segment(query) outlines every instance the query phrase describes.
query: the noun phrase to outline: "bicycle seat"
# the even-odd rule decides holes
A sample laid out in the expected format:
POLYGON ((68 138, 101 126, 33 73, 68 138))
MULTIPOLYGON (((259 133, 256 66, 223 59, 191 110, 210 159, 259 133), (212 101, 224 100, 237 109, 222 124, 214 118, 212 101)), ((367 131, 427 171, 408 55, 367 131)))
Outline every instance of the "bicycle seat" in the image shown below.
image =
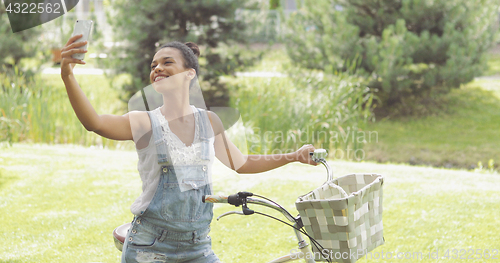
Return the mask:
POLYGON ((130 229, 131 225, 131 223, 126 223, 114 229, 113 234, 115 245, 116 246, 118 250, 122 251, 124 242, 129 229, 130 229))

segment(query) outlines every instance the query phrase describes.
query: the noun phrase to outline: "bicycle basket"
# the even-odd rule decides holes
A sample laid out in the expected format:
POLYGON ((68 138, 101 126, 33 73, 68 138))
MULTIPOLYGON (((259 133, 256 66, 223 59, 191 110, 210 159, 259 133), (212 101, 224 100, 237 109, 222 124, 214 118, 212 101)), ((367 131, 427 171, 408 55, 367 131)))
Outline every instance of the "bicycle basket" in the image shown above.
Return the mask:
POLYGON ((309 193, 299 197, 295 203, 307 233, 321 245, 323 249, 312 246, 315 261, 354 262, 370 251, 384 243, 382 217, 382 193, 383 177, 378 174, 349 174, 327 182, 318 188, 309 193), (339 190, 339 187, 346 192, 339 190))

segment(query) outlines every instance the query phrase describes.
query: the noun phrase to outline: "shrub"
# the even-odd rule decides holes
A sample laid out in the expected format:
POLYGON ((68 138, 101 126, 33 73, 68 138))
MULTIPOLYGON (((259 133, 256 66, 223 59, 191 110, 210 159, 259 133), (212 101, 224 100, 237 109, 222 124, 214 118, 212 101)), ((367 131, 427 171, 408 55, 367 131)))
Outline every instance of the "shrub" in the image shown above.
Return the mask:
POLYGON ((331 150, 338 149, 361 149, 364 143, 364 138, 357 138, 364 129, 366 121, 372 117, 370 110, 373 97, 368 88, 362 84, 358 78, 346 75, 335 76, 327 75, 318 78, 316 73, 310 72, 306 75, 282 78, 240 78, 230 86, 231 96, 231 105, 240 111, 245 124, 249 153, 256 154, 266 154, 280 152, 287 152, 295 150, 304 144, 312 143, 316 146, 331 150))
POLYGON ((324 0, 320 1, 304 0, 304 4, 288 21, 289 31, 288 36, 294 41, 287 41, 287 51, 293 61, 310 68, 319 68, 327 71, 346 70, 346 61, 355 61, 360 58, 356 73, 369 77, 369 87, 376 92, 384 108, 393 110, 398 109, 401 114, 411 114, 415 106, 438 93, 446 92, 451 88, 455 88, 481 74, 486 65, 485 57, 488 50, 497 39, 499 3, 495 0, 445 0, 428 1, 424 0, 397 0, 377 1, 355 0, 324 0))
MULTIPOLYGON (((33 79, 26 78, 26 74, 14 66, 11 74, 0 72, 0 142, 6 142, 10 144, 17 142, 40 143, 64 143, 79 144, 87 146, 96 145, 107 147, 122 147, 120 142, 104 138, 92 132, 87 132, 74 113, 63 84, 58 76, 46 76, 42 79, 40 75, 35 75, 33 79)), ((117 94, 105 85, 101 85, 104 80, 102 76, 88 76, 79 80, 84 90, 97 112, 107 112, 114 113, 119 107, 116 102, 117 94)))
POLYGON ((10 73, 0 73, 0 130, 5 132, 0 133, 0 141, 7 141, 10 145, 14 142, 27 141, 42 141, 49 142, 54 140, 52 131, 56 128, 48 110, 49 106, 48 99, 52 93, 52 89, 47 89, 42 85, 34 80, 26 78, 25 74, 15 66, 10 73))

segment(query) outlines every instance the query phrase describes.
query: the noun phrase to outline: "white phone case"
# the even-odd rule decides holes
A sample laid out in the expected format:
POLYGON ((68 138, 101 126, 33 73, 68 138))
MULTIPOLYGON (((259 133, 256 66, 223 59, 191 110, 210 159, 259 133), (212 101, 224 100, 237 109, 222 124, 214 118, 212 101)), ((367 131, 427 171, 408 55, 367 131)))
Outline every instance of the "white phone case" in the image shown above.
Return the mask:
MULTIPOLYGON (((86 41, 88 41, 91 33, 91 29, 93 24, 93 20, 76 20, 74 30, 72 36, 83 34, 83 36, 75 41, 75 43, 86 41)), ((85 56, 85 53, 77 53, 72 55, 73 58, 83 60, 85 56)), ((88 44, 85 45, 79 48, 80 49, 87 50, 88 44)))

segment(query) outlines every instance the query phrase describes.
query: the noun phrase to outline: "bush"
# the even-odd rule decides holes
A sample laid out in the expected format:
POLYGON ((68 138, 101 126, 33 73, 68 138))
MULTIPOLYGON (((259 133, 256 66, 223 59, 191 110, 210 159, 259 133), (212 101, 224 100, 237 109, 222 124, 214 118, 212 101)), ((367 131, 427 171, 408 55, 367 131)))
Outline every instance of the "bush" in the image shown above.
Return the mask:
MULTIPOLYGON (((63 83, 60 80, 60 76, 52 75, 41 76, 37 74, 32 80, 27 79, 25 73, 14 66, 12 74, 0 73, 0 142, 6 142, 10 144, 19 142, 38 143, 68 143, 89 146, 94 145, 114 148, 124 146, 121 142, 104 138, 92 132, 85 130, 81 123, 75 115, 63 83)), ((89 100, 93 105, 97 112, 105 112, 114 113, 120 106, 117 102, 117 92, 102 84, 104 76, 87 76, 81 78, 77 77, 82 86, 83 92, 88 95, 89 100)))
POLYGON ((345 61, 359 61, 356 73, 368 77, 370 88, 375 91, 385 109, 397 110, 402 114, 413 114, 416 106, 436 94, 446 92, 451 88, 456 88, 480 75, 486 66, 485 56, 487 51, 497 39, 499 3, 495 0, 481 0, 477 1, 463 0, 444 1, 408 0, 373 1, 359 0, 325 0, 319 1, 305 0, 303 5, 288 21, 289 31, 288 36, 293 40, 287 42, 288 53, 292 60, 310 68, 317 68, 329 71, 345 71, 347 67, 345 61))
POLYGON ((297 149, 304 144, 312 143, 317 147, 328 149, 361 149, 364 143, 364 138, 359 137, 363 132, 366 123, 372 116, 370 109, 373 97, 368 88, 362 84, 358 78, 346 75, 334 76, 329 74, 319 78, 317 73, 310 72, 304 75, 282 78, 240 78, 230 85, 231 97, 231 106, 239 110, 245 123, 247 138, 249 154, 264 154, 277 153, 274 151, 289 152, 297 149))
POLYGON ((53 91, 33 79, 27 79, 24 73, 15 66, 9 74, 0 72, 0 130, 5 132, 0 133, 0 141, 7 141, 10 145, 14 142, 27 141, 38 141, 51 142, 54 138, 53 130, 55 129, 55 122, 50 118, 52 117, 49 111, 49 99, 53 91))

